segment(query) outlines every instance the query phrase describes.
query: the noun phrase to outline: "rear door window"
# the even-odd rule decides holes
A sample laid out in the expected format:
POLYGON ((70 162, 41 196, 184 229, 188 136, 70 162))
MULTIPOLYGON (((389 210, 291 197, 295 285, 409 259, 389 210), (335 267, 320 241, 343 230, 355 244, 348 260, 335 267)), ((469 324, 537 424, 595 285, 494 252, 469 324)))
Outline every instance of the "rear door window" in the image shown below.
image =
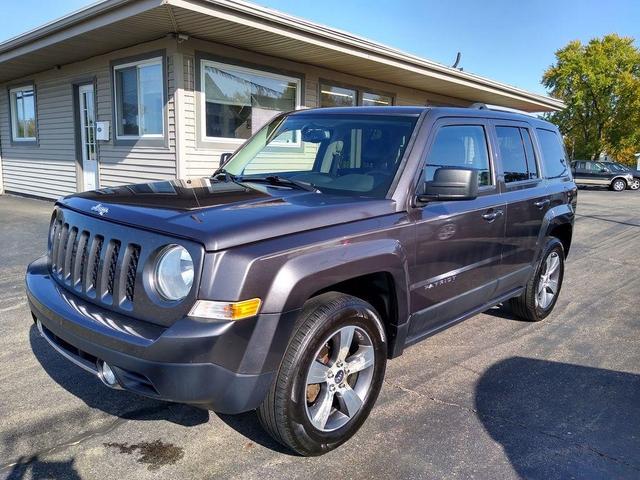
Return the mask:
POLYGON ((537 131, 539 141, 542 152, 542 162, 544 166, 544 171, 546 178, 557 178, 569 176, 569 170, 567 164, 566 156, 562 141, 558 134, 554 131, 545 129, 538 128, 537 131))
POLYGON ((496 129, 505 182, 508 183, 533 179, 538 177, 534 151, 529 133, 527 129, 515 127, 498 126, 496 129))

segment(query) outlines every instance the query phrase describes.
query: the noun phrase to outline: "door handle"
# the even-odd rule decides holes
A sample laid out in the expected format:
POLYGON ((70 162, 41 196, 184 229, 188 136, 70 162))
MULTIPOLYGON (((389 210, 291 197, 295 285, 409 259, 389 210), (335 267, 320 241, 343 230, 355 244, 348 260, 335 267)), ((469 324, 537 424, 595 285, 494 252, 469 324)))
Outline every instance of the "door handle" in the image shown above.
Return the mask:
POLYGON ((549 198, 544 200, 542 200, 534 202, 534 204, 537 208, 541 209, 548 205, 550 202, 549 198))
POLYGON ((489 211, 486 213, 482 214, 482 218, 488 221, 488 222, 492 222, 497 218, 502 215, 503 215, 503 210, 499 209, 495 210, 489 211))

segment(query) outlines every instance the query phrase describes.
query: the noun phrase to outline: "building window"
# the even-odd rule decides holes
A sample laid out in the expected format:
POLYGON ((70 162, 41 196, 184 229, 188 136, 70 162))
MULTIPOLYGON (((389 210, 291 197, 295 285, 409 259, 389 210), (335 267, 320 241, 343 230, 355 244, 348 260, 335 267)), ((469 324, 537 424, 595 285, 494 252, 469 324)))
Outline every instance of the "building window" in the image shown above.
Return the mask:
POLYGON ((340 107, 357 106, 357 92, 355 89, 351 89, 335 86, 325 84, 321 84, 320 91, 321 95, 320 102, 320 107, 340 107))
MULTIPOLYGON (((300 79, 246 68, 228 65, 206 60, 201 60, 201 80, 202 98, 201 109, 204 120, 202 124, 202 136, 204 140, 234 139, 245 140, 256 132, 277 114, 294 110, 300 106, 301 84, 300 79)), ((299 139, 292 133, 277 143, 284 145, 298 145, 299 139)))
POLYGON ((164 136, 164 80, 162 58, 158 57, 144 61, 114 66, 116 136, 120 139, 157 138, 164 136))
POLYGON ((393 102, 391 96, 369 92, 362 92, 362 100, 361 104, 364 106, 391 106, 393 102))
POLYGON ((10 89, 10 96, 11 123, 12 131, 12 140, 18 142, 32 142, 36 141, 36 119, 35 96, 34 86, 30 85, 10 89))
POLYGON ((321 83, 320 88, 320 107, 349 107, 358 105, 363 106, 388 106, 393 105, 393 98, 389 95, 353 88, 339 86, 326 83, 321 83))

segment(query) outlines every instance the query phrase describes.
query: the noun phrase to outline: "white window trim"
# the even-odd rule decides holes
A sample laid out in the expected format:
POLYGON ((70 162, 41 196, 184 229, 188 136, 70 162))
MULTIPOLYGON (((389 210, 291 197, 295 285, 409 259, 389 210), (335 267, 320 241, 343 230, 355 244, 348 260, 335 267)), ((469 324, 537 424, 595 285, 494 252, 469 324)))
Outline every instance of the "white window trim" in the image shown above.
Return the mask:
MULTIPOLYGON (((204 90, 205 80, 205 66, 211 66, 220 70, 229 69, 242 73, 255 74, 283 81, 292 82, 296 83, 296 93, 295 110, 303 108, 301 104, 301 82, 300 78, 281 75, 261 70, 254 69, 202 59, 200 65, 200 91, 198 92, 200 97, 200 132, 202 141, 213 143, 230 143, 240 145, 244 143, 247 139, 224 137, 211 137, 206 135, 206 95, 204 90)), ((278 147, 300 147, 300 140, 299 142, 288 144, 277 144, 278 147)))
MULTIPOLYGON (((145 65, 158 65, 161 67, 162 77, 163 107, 162 118, 162 133, 158 134, 128 135, 119 135, 118 130, 119 124, 114 125, 115 135, 117 140, 161 139, 163 139, 165 135, 165 114, 164 110, 165 94, 165 73, 163 67, 163 57, 155 57, 153 58, 116 65, 113 68, 113 80, 114 96, 113 94, 115 118, 116 122, 120 122, 118 107, 117 80, 116 73, 119 70, 131 67, 137 67, 145 65)), ((138 112, 142 111, 141 110, 139 90, 138 93, 138 112)), ((139 82, 136 87, 139 89, 139 82)))
POLYGON ((9 96, 11 123, 11 140, 14 142, 33 142, 37 141, 37 136, 29 137, 17 137, 17 130, 18 123, 17 114, 17 105, 14 104, 14 99, 13 94, 18 92, 33 91, 34 107, 34 121, 36 125, 36 132, 37 130, 37 115, 36 100, 35 96, 36 94, 34 85, 31 84, 9 89, 9 96))

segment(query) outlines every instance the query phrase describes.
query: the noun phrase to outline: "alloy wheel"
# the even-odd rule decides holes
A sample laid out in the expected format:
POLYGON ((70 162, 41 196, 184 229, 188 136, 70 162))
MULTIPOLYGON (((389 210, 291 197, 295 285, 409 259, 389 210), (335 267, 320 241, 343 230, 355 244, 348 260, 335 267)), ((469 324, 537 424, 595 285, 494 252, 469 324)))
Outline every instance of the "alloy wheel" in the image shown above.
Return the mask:
POLYGON ((616 180, 613 185, 613 189, 616 191, 623 191, 626 187, 626 185, 624 181, 620 180, 616 180))
POLYGON ((630 189, 633 190, 638 190, 640 187, 640 179, 635 178, 633 181, 630 185, 630 189))
POLYGON ((537 306, 543 309, 547 309, 552 303, 558 291, 559 286, 560 270, 561 261, 558 253, 554 251, 546 259, 541 272, 536 291, 535 301, 537 306))
POLYGON ((308 418, 316 429, 326 432, 335 431, 345 425, 361 410, 372 383, 375 361, 375 354, 372 340, 364 330, 355 326, 345 326, 332 333, 315 354, 306 376, 306 411, 308 418))

